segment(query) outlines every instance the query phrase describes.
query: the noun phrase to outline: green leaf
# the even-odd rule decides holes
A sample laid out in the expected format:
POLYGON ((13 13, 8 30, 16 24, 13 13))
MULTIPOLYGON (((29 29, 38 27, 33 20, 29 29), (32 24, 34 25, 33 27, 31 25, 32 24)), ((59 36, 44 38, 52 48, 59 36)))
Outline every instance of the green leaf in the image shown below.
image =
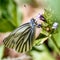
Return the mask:
POLYGON ((60 50, 53 36, 47 40, 49 40, 49 46, 56 52, 60 55, 60 50))
POLYGON ((30 52, 31 56, 32 56, 33 60, 55 60, 51 55, 48 50, 46 46, 43 44, 44 45, 36 46, 35 45, 36 50, 34 49, 30 52))
POLYGON ((34 42, 34 46, 38 45, 38 46, 44 43, 44 41, 45 41, 49 38, 47 37, 43 37, 45 38, 41 38, 39 39, 34 42))

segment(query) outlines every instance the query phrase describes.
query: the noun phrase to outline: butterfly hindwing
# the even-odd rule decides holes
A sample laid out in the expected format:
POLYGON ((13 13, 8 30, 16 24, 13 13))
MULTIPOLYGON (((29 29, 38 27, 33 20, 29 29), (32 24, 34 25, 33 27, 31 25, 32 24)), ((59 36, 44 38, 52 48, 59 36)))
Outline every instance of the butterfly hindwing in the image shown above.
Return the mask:
POLYGON ((20 39, 16 46, 16 50, 19 52, 24 52, 28 51, 32 49, 34 37, 34 33, 33 29, 30 28, 29 30, 27 29, 28 30, 25 35, 21 34, 23 35, 20 39))
POLYGON ((30 28, 25 30, 22 34, 21 33, 20 39, 18 39, 16 43, 17 43, 16 46, 16 50, 19 52, 24 52, 28 51, 32 48, 33 44, 34 37, 35 33, 35 26, 33 29, 30 25, 30 28))

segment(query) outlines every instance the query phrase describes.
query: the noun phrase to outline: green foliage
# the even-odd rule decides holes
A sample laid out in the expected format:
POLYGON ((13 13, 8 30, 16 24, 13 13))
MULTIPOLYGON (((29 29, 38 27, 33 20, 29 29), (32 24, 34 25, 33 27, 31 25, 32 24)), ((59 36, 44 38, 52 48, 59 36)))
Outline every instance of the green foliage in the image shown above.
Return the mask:
POLYGON ((59 26, 59 22, 55 19, 57 19, 53 14, 51 11, 45 9, 45 13, 43 15, 46 21, 44 26, 43 24, 42 32, 41 30, 40 33, 40 37, 37 41, 36 39, 34 46, 35 44, 38 45, 40 44, 40 46, 43 42, 44 44, 44 41, 48 40, 49 41, 48 45, 56 52, 54 53, 58 52, 56 53, 60 54, 60 44, 57 43, 60 43, 60 36, 59 38, 60 34, 59 36, 60 32, 59 34, 60 30, 58 29, 60 29, 58 25, 57 29, 53 30, 52 27, 54 22, 57 22, 59 26), (45 38, 44 35, 41 39, 41 34, 45 35, 45 38), (48 26, 49 30, 49 31, 46 30, 48 26), (47 22, 47 26, 46 24, 47 22), (57 37, 58 35, 58 39, 57 37), (57 38, 57 39, 56 40, 56 38, 57 38))
POLYGON ((48 50, 46 46, 43 44, 44 45, 37 46, 36 45, 30 53, 33 59, 34 60, 55 60, 51 55, 48 50))
MULTIPOLYGON (((35 49, 34 48, 31 52, 33 59, 34 60, 50 60, 48 59, 52 60, 56 60, 50 55, 50 53, 47 49, 45 45, 42 45, 40 44, 43 44, 44 41, 48 39, 48 43, 49 41, 48 46, 49 44, 50 48, 54 49, 52 50, 56 52, 54 53, 58 52, 56 53, 60 54, 60 6, 59 8, 60 4, 60 1, 58 0, 44 0, 47 5, 47 7, 46 7, 48 10, 45 9, 45 12, 43 16, 44 16, 47 22, 47 23, 42 24, 43 26, 41 33, 39 37, 39 39, 38 39, 34 42, 34 46, 36 45, 40 45, 40 48, 39 46, 36 46, 35 49), (57 22, 58 24, 58 26, 56 30, 55 30, 51 33, 52 29, 51 28, 54 22, 57 22), (48 33, 48 31, 46 31, 46 27, 49 27, 51 29, 48 33)), ((22 13, 20 12, 19 11, 17 6, 15 2, 13 1, 15 0, 0 0, 0 24, 1 28, 0 26, 0 32, 5 32, 12 31, 13 30, 21 24, 22 17, 22 13)), ((21 0, 21 3, 24 4, 31 4, 31 5, 36 7, 37 5, 34 3, 33 5, 34 0, 21 0)), ((4 47, 2 46, 0 46, 0 50, 1 54, 0 55, 0 60, 2 58, 4 47)))
POLYGON ((0 0, 0 24, 1 28, 0 26, 0 32, 5 32, 14 30, 14 29, 20 25, 19 21, 20 23, 22 18, 21 17, 18 19, 19 18, 17 17, 22 16, 21 12, 20 15, 18 16, 17 13, 18 15, 17 10, 17 8, 16 3, 12 0, 0 0))
POLYGON ((0 48, 0 60, 1 60, 1 59, 3 55, 4 49, 4 45, 1 45, 0 48))
MULTIPOLYGON (((47 7, 48 10, 52 10, 51 11, 53 14, 53 18, 56 18, 52 20, 58 23, 58 26, 57 31, 54 35, 53 33, 53 38, 50 38, 53 40, 54 38, 55 44, 56 46, 53 48, 55 51, 57 46, 59 50, 58 54, 59 52, 60 54, 60 6, 59 8, 60 4, 60 1, 58 0, 45 0, 47 7)), ((52 43, 52 44, 49 45, 52 46, 53 44, 51 41, 48 41, 52 43)))

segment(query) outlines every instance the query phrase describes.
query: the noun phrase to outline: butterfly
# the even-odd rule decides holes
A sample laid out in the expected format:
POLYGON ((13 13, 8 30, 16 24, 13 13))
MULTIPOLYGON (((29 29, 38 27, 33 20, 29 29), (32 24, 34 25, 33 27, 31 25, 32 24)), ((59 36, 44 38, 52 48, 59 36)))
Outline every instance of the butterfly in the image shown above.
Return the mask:
POLYGON ((22 52, 20 53, 25 52, 26 52, 32 49, 33 45, 34 40, 35 42, 35 33, 36 27, 40 28, 40 26, 42 25, 38 24, 37 23, 33 17, 30 21, 30 22, 24 24, 20 26, 11 33, 10 34, 10 35, 3 40, 5 47, 14 49, 18 52, 22 52))

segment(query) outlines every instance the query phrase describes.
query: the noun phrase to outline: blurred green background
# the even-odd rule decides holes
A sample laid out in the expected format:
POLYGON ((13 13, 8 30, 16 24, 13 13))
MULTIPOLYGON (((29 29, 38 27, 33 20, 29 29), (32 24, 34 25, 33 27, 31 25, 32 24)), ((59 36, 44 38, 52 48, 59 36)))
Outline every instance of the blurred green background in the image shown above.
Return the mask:
MULTIPOLYGON (((54 36, 50 38, 49 38, 46 44, 46 41, 44 44, 37 46, 33 47, 32 51, 30 51, 30 55, 31 54, 33 60, 59 60, 55 58, 59 56, 58 54, 60 53, 60 6, 59 8, 60 4, 60 1, 58 0, 43 0, 42 4, 43 3, 45 5, 44 8, 49 10, 49 12, 50 10, 53 15, 53 17, 49 19, 53 19, 53 22, 56 22, 54 21, 58 22, 58 24, 57 33, 52 35, 54 36)), ((15 0, 0 0, 0 32, 3 33, 10 32, 17 28, 19 25, 20 27, 21 21, 22 23, 23 16, 22 12, 18 10, 18 6, 15 0)), ((29 3, 33 4, 34 7, 38 7, 38 4, 33 0, 19 0, 22 1, 21 4, 26 4, 24 3, 29 4, 31 4, 29 3)), ((0 48, 0 60, 1 60, 2 56, 3 58, 4 52, 4 45, 1 45, 0 48)), ((46 13, 47 17, 48 17, 48 16, 46 13)))

